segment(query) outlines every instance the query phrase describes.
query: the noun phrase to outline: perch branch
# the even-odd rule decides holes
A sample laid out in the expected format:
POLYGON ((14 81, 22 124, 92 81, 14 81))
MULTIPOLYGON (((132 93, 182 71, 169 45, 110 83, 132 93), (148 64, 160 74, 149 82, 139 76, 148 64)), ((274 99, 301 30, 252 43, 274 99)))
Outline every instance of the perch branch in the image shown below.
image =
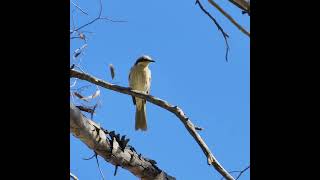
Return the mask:
POLYGON ((208 164, 213 166, 220 174, 228 180, 235 180, 220 164, 211 152, 209 148, 199 134, 198 134, 194 124, 191 121, 178 106, 174 106, 165 101, 153 96, 142 93, 138 91, 132 90, 129 88, 116 85, 109 83, 97 78, 85 73, 83 73, 73 69, 70 69, 70 78, 76 78, 90 82, 97 85, 105 88, 111 90, 121 93, 126 94, 144 99, 145 99, 149 102, 161 107, 169 111, 177 116, 190 134, 195 140, 200 147, 207 158, 208 164))
POLYGON ((169 175, 157 167, 155 161, 142 156, 142 155, 137 153, 133 147, 128 145, 127 144, 129 140, 124 138, 124 135, 120 140, 119 136, 121 135, 109 132, 103 128, 93 121, 83 116, 78 108, 71 104, 70 105, 70 131, 75 137, 79 139, 84 143, 91 149, 108 162, 116 166, 119 166, 129 171, 133 174, 138 177, 142 180, 175 180, 175 178, 169 175))
POLYGON ((208 0, 210 4, 214 6, 217 9, 232 23, 243 33, 249 37, 250 37, 250 33, 245 30, 239 23, 237 23, 235 19, 230 16, 232 15, 230 15, 220 7, 217 3, 212 0, 208 0))

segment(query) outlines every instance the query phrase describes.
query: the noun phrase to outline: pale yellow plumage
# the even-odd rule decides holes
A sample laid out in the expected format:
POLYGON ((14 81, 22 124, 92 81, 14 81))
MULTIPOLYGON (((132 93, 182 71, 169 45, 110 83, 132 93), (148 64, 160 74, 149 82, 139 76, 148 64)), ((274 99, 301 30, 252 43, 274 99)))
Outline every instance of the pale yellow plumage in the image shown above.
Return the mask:
MULTIPOLYGON (((151 79, 151 72, 148 66, 150 62, 146 61, 138 62, 140 58, 139 58, 136 64, 131 68, 129 76, 129 86, 134 90, 142 91, 143 92, 148 94, 150 93, 151 79)), ((135 123, 135 130, 137 130, 141 129, 142 131, 146 131, 147 129, 146 107, 146 100, 134 97, 133 96, 133 100, 136 106, 135 123)))

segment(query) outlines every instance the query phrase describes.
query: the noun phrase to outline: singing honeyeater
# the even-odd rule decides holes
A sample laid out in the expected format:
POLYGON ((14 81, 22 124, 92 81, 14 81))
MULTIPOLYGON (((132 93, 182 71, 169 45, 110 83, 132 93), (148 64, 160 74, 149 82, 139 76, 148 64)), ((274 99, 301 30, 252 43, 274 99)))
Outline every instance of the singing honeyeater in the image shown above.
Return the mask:
MULTIPOLYGON (((151 72, 148 66, 151 62, 155 62, 149 56, 145 55, 144 55, 137 59, 137 60, 134 65, 130 70, 129 79, 129 85, 131 89, 141 91, 147 94, 151 93, 150 92, 151 80, 151 72)), ((135 120, 135 130, 137 130, 141 129, 142 131, 146 131, 147 129, 146 107, 146 100, 132 96, 132 98, 133 102, 136 107, 135 120)))

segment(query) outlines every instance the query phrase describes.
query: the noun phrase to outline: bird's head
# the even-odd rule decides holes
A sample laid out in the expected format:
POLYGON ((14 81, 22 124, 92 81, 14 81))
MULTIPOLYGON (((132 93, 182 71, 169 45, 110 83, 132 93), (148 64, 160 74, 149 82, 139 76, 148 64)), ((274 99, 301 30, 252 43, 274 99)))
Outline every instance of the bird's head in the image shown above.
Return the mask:
POLYGON ((144 55, 140 57, 139 57, 135 63, 135 65, 140 65, 145 67, 148 66, 151 62, 155 62, 150 56, 144 55))

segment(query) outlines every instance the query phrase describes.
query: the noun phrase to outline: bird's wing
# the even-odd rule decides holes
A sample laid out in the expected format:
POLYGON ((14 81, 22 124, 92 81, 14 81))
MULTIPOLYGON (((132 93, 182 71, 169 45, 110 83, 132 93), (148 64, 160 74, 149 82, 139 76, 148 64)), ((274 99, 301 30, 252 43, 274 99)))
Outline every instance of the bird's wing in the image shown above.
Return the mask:
MULTIPOLYGON (((149 81, 149 85, 147 91, 146 89, 146 94, 150 95, 148 94, 150 94, 151 84, 151 73, 149 69, 149 76, 150 74, 148 81, 149 81)), ((146 103, 146 101, 144 98, 144 103, 146 103)))
MULTIPOLYGON (((132 87, 131 80, 130 82, 132 69, 131 67, 128 79, 129 83, 129 87, 131 88, 132 87)), ((132 100, 134 105, 136 105, 136 101, 134 96, 132 96, 132 100)))

